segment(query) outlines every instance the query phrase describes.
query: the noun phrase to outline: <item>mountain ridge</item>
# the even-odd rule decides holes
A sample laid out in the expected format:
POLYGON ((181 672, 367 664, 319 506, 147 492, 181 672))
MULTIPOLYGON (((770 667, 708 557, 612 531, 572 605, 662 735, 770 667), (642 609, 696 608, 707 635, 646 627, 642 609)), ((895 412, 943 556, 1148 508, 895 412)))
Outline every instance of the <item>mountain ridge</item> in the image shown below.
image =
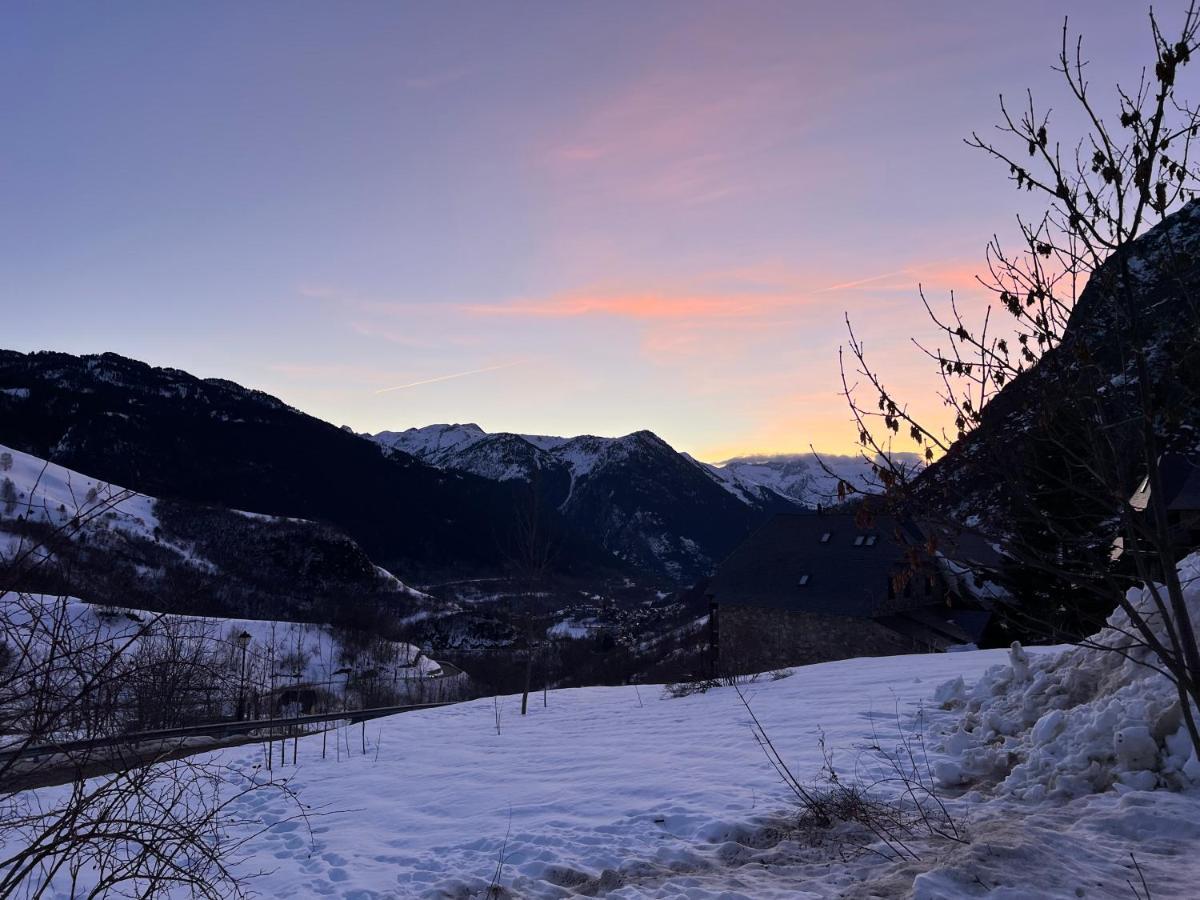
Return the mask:
POLYGON ((702 576, 771 513, 796 510, 796 502, 770 489, 750 484, 733 483, 714 472, 712 467, 676 450, 654 432, 643 429, 615 438, 584 435, 565 437, 485 431, 475 424, 442 424, 379 433, 370 437, 388 449, 405 453, 449 471, 459 471, 500 482, 526 485, 539 494, 570 523, 599 536, 606 550, 636 565, 660 569, 679 581, 702 576), (716 520, 727 522, 729 527, 713 527, 716 520))
MULTIPOLYGON (((378 564, 417 580, 443 572, 494 572, 508 564, 505 536, 511 531, 514 497, 511 488, 467 474, 436 469, 405 453, 391 451, 302 412, 265 393, 222 379, 200 379, 178 369, 158 368, 111 353, 79 357, 57 352, 24 353, 0 350, 0 408, 4 442, 13 448, 155 497, 331 523, 357 541, 378 564)), ((566 535, 569 550, 560 565, 575 572, 619 569, 623 566, 578 535, 566 535)))
POLYGON ((81 357, 63 353, 0 351, 0 412, 7 446, 158 498, 327 523, 349 536, 378 564, 416 582, 516 570, 529 549, 519 547, 523 522, 532 516, 555 545, 547 560, 555 573, 570 577, 652 577, 680 585, 700 578, 771 513, 796 509, 796 502, 759 487, 733 488, 706 466, 678 453, 654 433, 642 430, 620 438, 486 435, 476 426, 446 426, 440 435, 426 430, 422 447, 372 440, 306 414, 265 393, 219 378, 197 378, 179 369, 155 367, 111 353, 81 357))
MULTIPOLYGON (((526 479, 534 466, 564 454, 563 447, 584 448, 591 444, 593 450, 606 445, 624 446, 645 438, 658 441, 716 478, 723 488, 749 503, 765 501, 773 495, 811 507, 837 502, 837 483, 840 477, 862 488, 870 467, 860 455, 802 453, 748 454, 716 462, 703 461, 686 452, 676 451, 653 431, 643 429, 615 437, 601 437, 588 434, 566 437, 508 432, 487 432, 475 423, 440 423, 394 431, 384 431, 368 436, 385 446, 407 453, 439 467, 460 470, 498 480, 526 479), (527 466, 494 464, 483 449, 498 444, 520 447, 528 456, 527 466)), ((920 458, 914 453, 897 453, 903 462, 915 462, 920 458)))

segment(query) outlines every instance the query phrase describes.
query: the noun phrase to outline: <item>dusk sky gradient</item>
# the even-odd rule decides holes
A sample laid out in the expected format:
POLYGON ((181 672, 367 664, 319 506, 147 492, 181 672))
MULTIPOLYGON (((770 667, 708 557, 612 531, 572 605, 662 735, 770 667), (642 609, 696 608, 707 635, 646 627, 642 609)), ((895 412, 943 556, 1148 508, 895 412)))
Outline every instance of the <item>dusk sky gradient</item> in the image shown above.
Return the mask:
POLYGON ((931 379, 907 339, 925 333, 916 284, 938 299, 954 287, 969 302, 987 238, 1010 233, 1022 200, 997 166, 961 141, 997 121, 997 95, 1034 94, 1066 106, 1052 70, 1063 15, 1084 31, 1097 91, 1132 78, 1152 52, 1144 5, 1124 2, 856 2, 828 3, 7 3, 0 14, 0 306, 4 348, 110 351, 262 389, 311 414, 364 432, 470 420, 489 430, 614 435, 649 427, 678 448, 713 461, 744 452, 847 451, 855 438, 838 390, 837 352, 848 310, 882 368, 930 407, 931 379))

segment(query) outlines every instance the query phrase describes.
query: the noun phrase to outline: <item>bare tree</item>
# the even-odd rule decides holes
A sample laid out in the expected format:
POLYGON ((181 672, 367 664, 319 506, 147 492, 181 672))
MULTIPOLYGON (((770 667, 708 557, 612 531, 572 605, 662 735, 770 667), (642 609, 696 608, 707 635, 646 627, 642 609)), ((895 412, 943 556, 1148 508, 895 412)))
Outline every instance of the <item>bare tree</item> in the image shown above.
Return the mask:
MULTIPOLYGON (((84 499, 54 527, 43 530, 42 540, 21 538, 0 567, 0 829, 0 897, 49 895, 154 897, 168 894, 215 898, 246 895, 247 861, 242 851, 256 828, 241 812, 248 794, 275 790, 296 801, 287 783, 188 757, 183 746, 149 745, 120 737, 130 725, 146 716, 161 721, 174 703, 224 704, 222 699, 207 695, 219 652, 194 629, 173 625, 167 616, 128 617, 126 627, 105 630, 83 614, 87 607, 68 598, 37 596, 12 589, 51 558, 53 543, 79 535, 87 522, 115 511, 130 494, 100 488, 84 499), (153 711, 138 705, 155 700, 153 711)), ((25 501, 32 515, 37 485, 25 501)), ((295 816, 304 817, 304 809, 296 802, 295 816)))
MULTIPOLYGON (((1020 250, 1011 251, 995 236, 986 248, 986 273, 977 280, 994 300, 976 320, 953 295, 942 313, 920 292, 939 343, 913 342, 937 369, 950 423, 925 421, 887 387, 847 317, 849 343, 841 358, 843 387, 864 454, 873 465, 887 504, 909 516, 943 520, 935 535, 970 524, 1014 562, 1008 572, 1046 581, 1091 610, 1125 612, 1126 639, 1112 649, 1157 668, 1176 685, 1193 745, 1200 750, 1193 708, 1200 704, 1200 652, 1175 563, 1185 548, 1162 500, 1164 453, 1196 450, 1188 421, 1200 407, 1200 383, 1194 374, 1200 355, 1200 312, 1196 306, 1198 234, 1163 219, 1174 214, 1194 223, 1199 172, 1190 152, 1200 128, 1200 113, 1177 95, 1178 78, 1196 50, 1200 18, 1193 2, 1170 37, 1150 13, 1154 58, 1131 90, 1118 86, 1108 106, 1091 90, 1083 44, 1064 24, 1056 70, 1086 127, 1082 136, 1069 139, 1055 131, 1050 115, 1027 93, 1018 109, 1002 98, 995 139, 973 134, 966 143, 1004 165, 1015 188, 1045 200, 1044 212, 1033 222, 1019 217, 1020 250), (989 481, 991 515, 968 522, 962 497, 968 470, 989 481), (889 463, 895 440, 915 443, 933 468, 921 473, 889 463), (1147 585, 1149 607, 1129 600, 1126 592, 1134 582, 1147 585), (1110 565, 1111 539, 1120 535, 1123 565, 1110 565), (1132 498, 1143 477, 1151 502, 1139 507, 1132 498)), ((1054 624, 1045 605, 1024 614, 1054 624)), ((842 483, 840 493, 854 493, 857 487, 842 483)))
POLYGON ((540 468, 534 467, 528 483, 515 499, 510 542, 509 556, 515 570, 520 577, 532 583, 538 583, 546 577, 560 549, 561 536, 552 513, 548 507, 540 468))
MULTIPOLYGON (((551 512, 548 508, 543 488, 541 470, 535 466, 523 496, 517 498, 514 509, 510 556, 515 570, 529 590, 535 590, 547 577, 560 548, 561 535, 551 512)), ((537 631, 531 609, 511 610, 511 618, 520 635, 520 645, 524 660, 521 714, 527 715, 529 694, 531 689, 535 653, 544 648, 544 641, 537 631)))

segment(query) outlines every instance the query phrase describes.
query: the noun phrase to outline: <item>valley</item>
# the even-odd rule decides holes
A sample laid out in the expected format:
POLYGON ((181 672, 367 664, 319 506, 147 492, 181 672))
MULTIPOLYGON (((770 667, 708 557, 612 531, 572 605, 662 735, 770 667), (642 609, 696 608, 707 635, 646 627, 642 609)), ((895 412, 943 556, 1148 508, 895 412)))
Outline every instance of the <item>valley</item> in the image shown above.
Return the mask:
POLYGON ((0 900, 1166 900, 1196 897, 1200 873, 1200 0, 1148 5, 1076 0, 736 3, 525 0, 521 3, 61 3, 6 4, 0 38, 0 634, 0 900))

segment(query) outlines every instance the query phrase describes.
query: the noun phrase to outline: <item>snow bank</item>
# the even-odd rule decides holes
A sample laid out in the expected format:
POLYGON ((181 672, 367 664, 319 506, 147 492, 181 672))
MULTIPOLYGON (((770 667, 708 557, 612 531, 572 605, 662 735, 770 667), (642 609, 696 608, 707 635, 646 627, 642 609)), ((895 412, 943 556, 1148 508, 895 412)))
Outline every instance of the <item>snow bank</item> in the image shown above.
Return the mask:
MULTIPOLYGON (((943 785, 995 785, 997 794, 1023 800, 1066 800, 1113 789, 1120 793, 1162 787, 1181 789, 1200 781, 1200 767, 1184 725, 1181 706, 1174 684, 1155 668, 1152 651, 1129 637, 1135 632, 1126 613, 1120 609, 1110 617, 1105 628, 1080 647, 1030 658, 1018 643, 1012 646, 1008 664, 991 668, 969 689, 961 677, 939 686, 934 698, 945 708, 962 712, 942 746, 948 757, 938 763, 934 772, 943 785)), ((1200 621, 1200 553, 1184 559, 1178 568, 1192 622, 1200 621)), ((1129 601, 1161 633, 1161 623, 1148 588, 1130 591, 1129 601)))

